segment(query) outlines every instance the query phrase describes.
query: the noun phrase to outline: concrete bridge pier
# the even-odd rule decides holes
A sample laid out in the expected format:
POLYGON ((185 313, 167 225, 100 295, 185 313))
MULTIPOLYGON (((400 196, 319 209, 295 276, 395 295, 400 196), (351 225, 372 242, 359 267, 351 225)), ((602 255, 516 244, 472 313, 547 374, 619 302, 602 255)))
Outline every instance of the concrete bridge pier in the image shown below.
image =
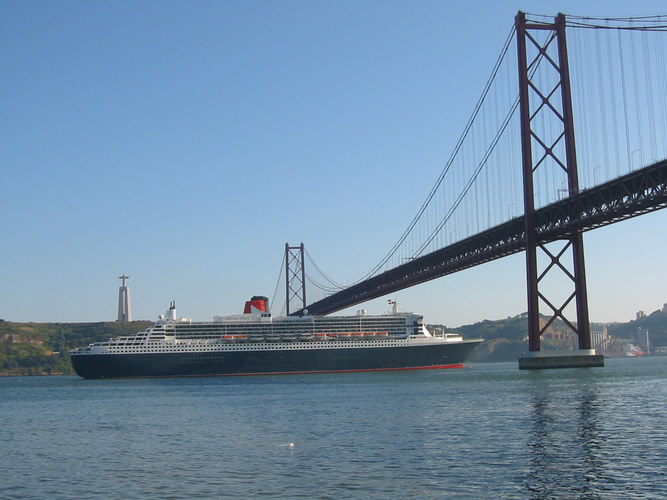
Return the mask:
POLYGON ((519 360, 519 370, 563 368, 598 367, 604 367, 604 356, 595 353, 595 349, 582 349, 575 351, 530 351, 524 354, 519 360))

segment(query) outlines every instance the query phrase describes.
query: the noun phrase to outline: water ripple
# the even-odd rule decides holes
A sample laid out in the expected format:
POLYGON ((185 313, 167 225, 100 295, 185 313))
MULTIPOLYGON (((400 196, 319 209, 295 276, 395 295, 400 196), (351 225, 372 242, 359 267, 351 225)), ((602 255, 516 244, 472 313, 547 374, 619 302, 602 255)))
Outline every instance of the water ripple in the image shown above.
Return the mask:
POLYGON ((0 447, 1 498, 130 498, 153 499, 211 498, 544 498, 665 498, 667 442, 667 383, 667 358, 633 360, 608 360, 605 369, 519 372, 515 363, 484 365, 452 371, 207 379, 85 381, 72 377, 0 378, 0 447))

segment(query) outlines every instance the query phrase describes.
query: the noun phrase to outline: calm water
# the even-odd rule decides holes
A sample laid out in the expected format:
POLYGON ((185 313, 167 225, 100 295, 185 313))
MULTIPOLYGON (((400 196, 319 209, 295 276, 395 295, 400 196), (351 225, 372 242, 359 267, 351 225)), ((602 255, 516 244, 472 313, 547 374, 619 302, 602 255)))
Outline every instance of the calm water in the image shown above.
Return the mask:
POLYGON ((606 368, 520 372, 516 363, 479 364, 459 370, 385 373, 178 379, 86 381, 75 377, 0 377, 0 498, 384 498, 667 498, 667 358, 639 359, 608 359, 606 368))

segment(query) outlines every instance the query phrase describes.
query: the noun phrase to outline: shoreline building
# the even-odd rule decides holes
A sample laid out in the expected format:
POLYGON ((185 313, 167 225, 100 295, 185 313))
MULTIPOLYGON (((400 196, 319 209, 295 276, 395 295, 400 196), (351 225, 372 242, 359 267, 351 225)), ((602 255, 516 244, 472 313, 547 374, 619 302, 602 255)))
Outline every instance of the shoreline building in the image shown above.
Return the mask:
POLYGON ((595 349, 598 354, 602 354, 609 350, 610 345, 610 341, 608 333, 607 325, 603 324, 595 325, 591 324, 591 329, 590 333, 591 339, 591 347, 595 349))
POLYGON ((130 293, 128 285, 126 287, 126 280, 130 277, 123 274, 123 275, 118 278, 122 280, 122 284, 119 290, 118 313, 118 322, 131 322, 131 316, 130 293))

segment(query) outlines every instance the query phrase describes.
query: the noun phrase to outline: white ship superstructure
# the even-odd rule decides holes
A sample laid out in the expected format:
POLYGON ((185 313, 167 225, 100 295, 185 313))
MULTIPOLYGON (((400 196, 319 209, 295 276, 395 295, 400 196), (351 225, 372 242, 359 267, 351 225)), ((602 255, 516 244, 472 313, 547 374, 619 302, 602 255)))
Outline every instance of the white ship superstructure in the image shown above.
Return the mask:
MULTIPOLYGON (((100 362, 113 365, 114 356, 122 356, 124 363, 132 365, 134 369, 126 376, 144 376, 142 370, 136 371, 140 361, 150 364, 154 360, 166 361, 161 355, 171 355, 168 365, 184 365, 174 355, 186 355, 187 367, 174 368, 164 375, 199 374, 238 373, 290 373, 304 371, 339 371, 373 369, 401 369, 376 363, 365 369, 364 359, 376 358, 380 353, 368 349, 389 353, 398 348, 437 346, 474 343, 467 351, 471 350, 479 341, 466 341, 458 334, 432 335, 424 325, 421 316, 410 313, 399 313, 395 307, 391 314, 372 316, 360 310, 355 316, 313 316, 273 318, 269 312, 266 297, 253 297, 246 305, 244 314, 221 317, 217 315, 211 322, 193 322, 190 318, 177 318, 175 303, 171 303, 169 309, 153 326, 130 336, 124 336, 90 344, 70 351, 72 362, 80 375, 87 377, 91 369, 96 373, 94 365, 84 369, 90 356, 97 357, 100 362), (208 365, 226 363, 228 367, 216 369, 209 367, 198 373, 195 365, 208 365), (307 353, 324 365, 319 370, 317 362, 311 363, 307 353), (259 368, 252 372, 252 359, 259 368), (338 358, 344 362, 339 369, 338 358), (298 369, 305 362, 304 370, 298 369)), ((110 368, 111 372, 107 376, 123 376, 123 372, 110 368)), ((408 368, 420 359, 415 359, 404 367, 408 368)), ((159 376, 154 374, 148 369, 146 376, 159 376)))

